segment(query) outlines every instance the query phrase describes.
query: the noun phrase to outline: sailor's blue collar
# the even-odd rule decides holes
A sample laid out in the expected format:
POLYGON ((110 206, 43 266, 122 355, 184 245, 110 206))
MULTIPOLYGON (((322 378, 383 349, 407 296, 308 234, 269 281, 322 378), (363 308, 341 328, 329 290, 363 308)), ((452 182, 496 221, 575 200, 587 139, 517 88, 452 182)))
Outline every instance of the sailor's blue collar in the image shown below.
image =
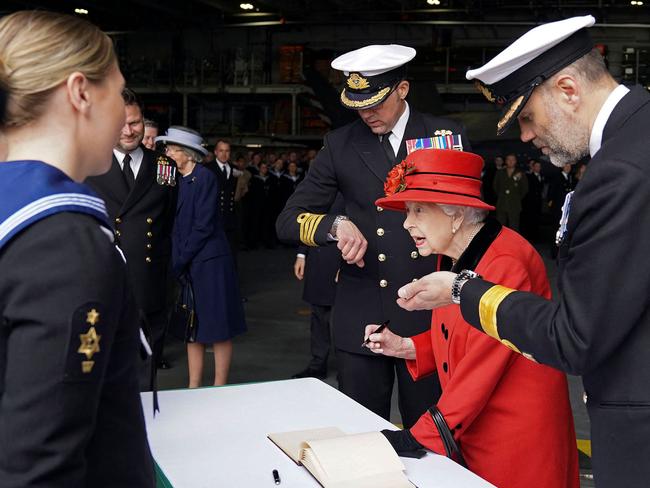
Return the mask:
POLYGON ((91 215, 102 225, 109 229, 111 228, 104 202, 88 186, 74 181, 59 169, 41 161, 26 160, 24 161, 0 162, 0 249, 9 242, 11 238, 30 225, 48 216, 62 212, 75 212, 91 215))

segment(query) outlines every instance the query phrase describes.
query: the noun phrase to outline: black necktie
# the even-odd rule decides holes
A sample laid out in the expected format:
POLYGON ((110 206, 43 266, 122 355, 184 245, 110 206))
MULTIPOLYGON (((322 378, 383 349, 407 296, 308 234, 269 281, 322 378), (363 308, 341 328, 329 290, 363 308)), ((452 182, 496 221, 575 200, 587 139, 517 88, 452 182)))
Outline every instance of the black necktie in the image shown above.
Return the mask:
POLYGON ((221 165, 221 171, 224 178, 225 179, 227 179, 227 170, 225 165, 221 165))
POLYGON ((391 168, 394 166, 396 158, 393 148, 390 142, 389 138, 392 132, 388 131, 390 132, 385 133, 382 137, 381 143, 391 168))
POLYGON ((132 159, 130 155, 126 154, 123 160, 123 168, 122 168, 125 181, 130 192, 133 187, 135 182, 135 177, 132 169, 130 164, 132 159))

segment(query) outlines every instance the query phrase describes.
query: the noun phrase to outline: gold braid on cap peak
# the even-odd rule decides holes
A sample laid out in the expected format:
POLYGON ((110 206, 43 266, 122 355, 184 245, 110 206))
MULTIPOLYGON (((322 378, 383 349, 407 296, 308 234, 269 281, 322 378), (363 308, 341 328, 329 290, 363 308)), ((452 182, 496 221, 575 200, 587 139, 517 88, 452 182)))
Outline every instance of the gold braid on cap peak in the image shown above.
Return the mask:
POLYGON ((504 126, 508 123, 513 115, 518 109, 525 97, 521 95, 513 102, 511 104, 506 113, 499 121, 497 125, 497 131, 501 131, 504 126))
POLYGON ((300 213, 296 220, 300 225, 300 239, 303 244, 313 247, 319 246, 315 241, 315 234, 319 224, 326 214, 300 213))
POLYGON ((344 89, 341 93, 341 100, 345 106, 352 108, 364 108, 374 104, 380 101, 386 94, 390 92, 391 88, 390 86, 384 88, 371 97, 365 100, 359 101, 352 100, 347 97, 344 89))
POLYGON ((475 86, 478 91, 483 94, 488 101, 493 103, 497 100, 493 94, 489 88, 483 83, 479 80, 477 79, 474 83, 475 86))

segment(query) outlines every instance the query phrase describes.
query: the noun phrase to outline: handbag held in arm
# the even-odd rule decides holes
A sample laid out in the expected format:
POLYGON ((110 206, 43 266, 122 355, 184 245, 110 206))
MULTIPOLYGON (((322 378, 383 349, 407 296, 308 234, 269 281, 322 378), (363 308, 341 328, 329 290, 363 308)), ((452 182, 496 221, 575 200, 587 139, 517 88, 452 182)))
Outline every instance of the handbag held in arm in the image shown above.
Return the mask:
POLYGON ((463 456, 459 445, 454 438, 452 433, 442 414, 436 406, 429 408, 429 413, 430 413, 438 431, 445 449, 446 456, 467 469, 467 464, 463 456))
POLYGON ((187 343, 192 343, 196 341, 198 326, 198 322, 195 310, 194 294, 191 280, 188 275, 181 283, 181 287, 170 318, 169 331, 171 335, 187 343))

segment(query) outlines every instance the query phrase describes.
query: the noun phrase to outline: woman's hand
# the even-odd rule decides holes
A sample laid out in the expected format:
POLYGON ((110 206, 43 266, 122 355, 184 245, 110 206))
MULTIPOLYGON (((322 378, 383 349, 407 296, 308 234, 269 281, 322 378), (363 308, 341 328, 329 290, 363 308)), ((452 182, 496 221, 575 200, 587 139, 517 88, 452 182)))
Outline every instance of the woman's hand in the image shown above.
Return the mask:
POLYGON ((381 333, 373 333, 379 328, 379 324, 368 324, 365 329, 364 340, 369 339, 366 347, 375 353, 395 357, 406 359, 415 359, 415 348, 413 342, 410 338, 404 338, 393 333, 390 329, 386 328, 381 333))

